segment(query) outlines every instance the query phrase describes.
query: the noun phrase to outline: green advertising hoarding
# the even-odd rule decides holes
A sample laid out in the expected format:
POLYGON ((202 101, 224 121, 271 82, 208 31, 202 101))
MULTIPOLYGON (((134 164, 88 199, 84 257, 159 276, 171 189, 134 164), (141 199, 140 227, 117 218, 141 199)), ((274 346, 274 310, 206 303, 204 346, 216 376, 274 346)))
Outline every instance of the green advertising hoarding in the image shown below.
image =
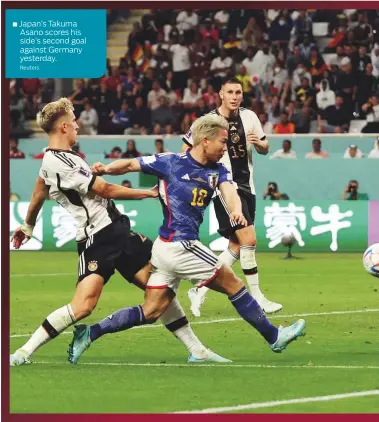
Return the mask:
MULTIPOLYGON (((305 251, 362 252, 367 247, 369 201, 275 201, 257 201, 256 220, 256 228, 259 251, 268 251, 272 250, 283 251, 281 239, 284 234, 292 233, 297 241, 296 249, 305 251)), ((71 251, 76 250, 75 236, 76 234, 75 221, 61 206, 54 202, 47 201, 39 215, 32 239, 22 247, 22 250, 42 250, 49 251, 60 250, 71 251)), ((130 218, 132 230, 140 232, 154 240, 163 219, 160 202, 151 199, 142 201, 116 201, 117 208, 130 218)), ((218 225, 212 203, 206 212, 200 232, 201 241, 215 251, 221 251, 225 249, 228 241, 217 234, 218 225)), ((10 202, 10 235, 23 221, 27 212, 29 202, 10 202)))

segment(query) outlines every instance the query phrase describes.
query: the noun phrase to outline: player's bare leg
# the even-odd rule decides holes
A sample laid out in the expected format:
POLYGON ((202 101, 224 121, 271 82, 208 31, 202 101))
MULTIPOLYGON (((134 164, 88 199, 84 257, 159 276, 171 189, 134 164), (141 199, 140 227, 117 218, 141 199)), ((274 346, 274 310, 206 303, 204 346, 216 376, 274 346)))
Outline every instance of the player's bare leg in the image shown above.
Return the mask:
MULTIPOLYGON (((232 267, 237 260, 241 259, 241 266, 247 281, 251 294, 267 314, 275 313, 281 310, 283 306, 281 304, 268 300, 261 291, 259 285, 258 269, 255 257, 256 235, 254 226, 250 226, 237 230, 230 239, 228 247, 224 252, 219 255, 218 259, 222 262, 232 267)), ((188 296, 191 303, 191 311, 196 317, 200 317, 200 309, 205 300, 209 288, 204 286, 200 288, 193 288, 188 291, 188 296)))
MULTIPOLYGON (((190 354, 189 361, 209 361, 214 355, 214 353, 205 347, 195 334, 192 329, 182 307, 175 296, 166 310, 160 318, 161 321, 169 331, 184 344, 190 354)), ((145 290, 151 271, 151 264, 149 263, 137 273, 133 282, 137 286, 142 289, 145 290)), ((229 360, 222 358, 222 361, 231 362, 229 360)))
POLYGON ((251 225, 246 227, 236 230, 232 238, 238 242, 240 246, 240 257, 241 267, 244 274, 251 293, 251 294, 265 312, 269 314, 277 312, 281 310, 283 306, 281 304, 273 302, 267 299, 261 291, 259 285, 258 269, 255 256, 256 242, 256 234, 254 226, 251 225))
POLYGON ((263 310, 255 299, 249 293, 243 283, 233 272, 230 267, 224 264, 221 268, 218 277, 209 283, 208 287, 218 292, 226 294, 233 305, 241 317, 257 330, 266 340, 269 344, 272 351, 279 353, 285 349, 289 343, 301 336, 305 327, 305 322, 302 318, 288 327, 276 327, 267 319, 263 310))
MULTIPOLYGON (((200 309, 206 298, 209 288, 205 286, 199 288, 195 287, 188 290, 188 296, 191 303, 190 309, 195 317, 200 317, 201 314, 200 309)), ((228 248, 224 251, 218 256, 219 261, 232 267, 237 260, 239 260, 239 255, 240 247, 237 240, 230 239, 229 242, 228 248)))
POLYGON ((71 302, 71 305, 76 322, 90 315, 95 308, 100 297, 104 286, 104 281, 103 277, 98 274, 91 274, 78 283, 74 296, 71 302))
POLYGON ((30 357, 40 346, 48 342, 52 339, 56 337, 67 328, 76 322, 88 316, 95 308, 102 291, 104 283, 104 279, 99 274, 92 274, 85 278, 78 284, 73 298, 70 304, 64 306, 56 310, 46 317, 42 324, 34 333, 26 343, 13 354, 10 357, 10 365, 15 366, 30 363, 30 357))
MULTIPOLYGON (((147 289, 145 293, 145 299, 144 303, 141 307, 144 317, 143 324, 150 324, 155 322, 159 317, 166 328, 174 334, 186 347, 190 354, 189 358, 189 362, 199 363, 208 361, 219 362, 232 362, 229 360, 221 357, 205 347, 193 332, 183 310, 174 293, 170 288, 164 289, 147 289)), ((74 337, 69 349, 69 363, 77 363, 83 352, 88 349, 92 342, 105 334, 127 330, 131 324, 139 325, 143 321, 132 317, 134 309, 139 309, 137 308, 127 308, 121 309, 94 325, 90 327, 86 325, 82 325, 75 327, 74 337)), ((151 264, 148 264, 136 274, 133 283, 140 288, 145 290, 151 269, 151 264)))

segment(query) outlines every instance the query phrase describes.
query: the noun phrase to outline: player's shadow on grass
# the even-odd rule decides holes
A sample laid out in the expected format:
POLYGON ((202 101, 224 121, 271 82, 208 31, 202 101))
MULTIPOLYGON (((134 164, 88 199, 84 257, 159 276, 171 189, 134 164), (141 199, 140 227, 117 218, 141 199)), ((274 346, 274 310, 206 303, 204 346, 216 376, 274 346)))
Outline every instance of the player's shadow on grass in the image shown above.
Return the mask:
POLYGON ((305 259, 305 257, 295 256, 293 255, 291 251, 292 247, 288 247, 287 255, 284 257, 283 258, 283 259, 288 260, 300 260, 305 259))

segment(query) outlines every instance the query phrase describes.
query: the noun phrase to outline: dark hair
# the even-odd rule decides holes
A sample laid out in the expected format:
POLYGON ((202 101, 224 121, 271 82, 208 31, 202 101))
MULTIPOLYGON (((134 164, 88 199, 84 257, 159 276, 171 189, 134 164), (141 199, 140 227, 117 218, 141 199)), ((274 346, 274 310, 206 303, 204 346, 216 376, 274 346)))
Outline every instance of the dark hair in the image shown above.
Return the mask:
POLYGON ((321 144, 321 140, 318 138, 314 138, 312 141, 312 143, 319 142, 317 143, 321 144))
POLYGON ((242 86, 242 85, 241 81, 238 78, 234 77, 230 77, 232 78, 227 78, 223 81, 222 86, 223 86, 228 83, 231 84, 238 84, 242 86))
POLYGON ((160 138, 159 138, 155 140, 155 144, 159 143, 157 142, 162 143, 162 146, 164 144, 164 140, 160 138))
POLYGON ((269 182, 268 185, 273 185, 277 190, 278 188, 278 186, 276 182, 269 182))
POLYGON ((121 153, 122 151, 120 147, 116 146, 117 147, 113 147, 111 151, 112 152, 116 152, 117 151, 121 153))
POLYGON ((126 148, 126 152, 133 153, 137 156, 139 155, 138 151, 136 147, 136 143, 134 139, 130 139, 127 141, 126 148), (133 147, 133 149, 131 150, 128 149, 128 146, 130 142, 132 143, 133 147))
POLYGON ((284 142, 282 143, 286 142, 289 143, 290 147, 292 146, 292 142, 290 140, 286 139, 282 141, 284 142))
POLYGON ((122 181, 122 185, 126 184, 124 183, 129 183, 131 186, 131 184, 130 180, 126 180, 128 179, 122 181))

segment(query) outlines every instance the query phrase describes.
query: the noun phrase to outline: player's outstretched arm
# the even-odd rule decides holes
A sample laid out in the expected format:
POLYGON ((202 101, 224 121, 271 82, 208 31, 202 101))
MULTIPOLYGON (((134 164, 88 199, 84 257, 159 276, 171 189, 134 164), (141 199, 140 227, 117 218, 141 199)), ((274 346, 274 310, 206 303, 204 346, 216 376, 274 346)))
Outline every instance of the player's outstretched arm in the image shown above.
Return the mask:
POLYGON ((150 190, 144 190, 128 188, 119 185, 108 183, 104 179, 100 177, 96 177, 91 189, 94 193, 103 198, 109 199, 130 200, 134 199, 135 200, 150 198, 154 198, 158 197, 158 191, 156 187, 150 190))
POLYGON ((27 215, 24 222, 20 227, 16 229, 12 236, 11 240, 15 249, 18 249, 32 237, 33 230, 36 223, 37 217, 45 201, 48 197, 49 192, 48 188, 45 184, 44 180, 40 177, 38 177, 35 184, 30 203, 28 209, 27 215))
POLYGON ((112 175, 122 175, 126 173, 133 172, 141 172, 141 167, 139 161, 136 159, 120 159, 106 165, 102 163, 98 162, 93 165, 92 168, 93 173, 97 175, 101 175, 105 174, 112 175))
POLYGON ((239 224, 247 226, 247 222, 242 212, 242 206, 240 198, 234 185, 227 181, 219 184, 219 189, 226 203, 227 208, 230 212, 230 217, 231 221, 235 221, 239 224))

